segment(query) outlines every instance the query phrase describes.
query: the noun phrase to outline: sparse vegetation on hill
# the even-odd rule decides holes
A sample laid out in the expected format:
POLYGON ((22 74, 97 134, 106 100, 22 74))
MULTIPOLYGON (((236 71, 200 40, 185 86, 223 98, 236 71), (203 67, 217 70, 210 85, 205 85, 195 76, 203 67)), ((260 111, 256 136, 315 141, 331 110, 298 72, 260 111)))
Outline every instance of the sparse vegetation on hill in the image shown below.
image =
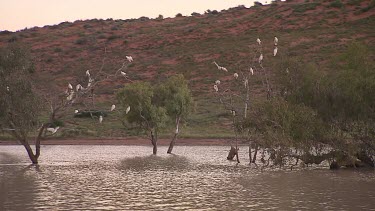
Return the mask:
MULTIPOLYGON (((252 8, 239 7, 208 14, 195 13, 188 17, 150 19, 145 17, 126 20, 96 19, 71 23, 65 22, 52 26, 30 28, 13 33, 0 32, 0 46, 4 46, 11 42, 22 43, 29 46, 38 79, 37 83, 52 83, 64 88, 69 80, 79 82, 81 74, 88 68, 97 73, 102 63, 103 55, 106 54, 104 72, 110 72, 120 65, 119 61, 127 55, 132 55, 135 60, 128 75, 135 81, 151 81, 157 83, 164 81, 171 75, 182 74, 188 79, 197 103, 197 112, 191 115, 181 133, 181 137, 213 137, 217 138, 233 136, 228 125, 228 113, 215 104, 211 95, 212 85, 216 78, 224 76, 211 65, 214 60, 230 69, 241 69, 246 62, 254 58, 248 57, 252 51, 248 46, 254 42, 259 35, 264 40, 272 41, 275 34, 280 38, 280 57, 297 58, 304 63, 314 63, 322 73, 337 70, 331 67, 333 58, 343 52, 352 41, 357 41, 366 45, 371 49, 375 48, 374 9, 374 0, 355 1, 351 0, 331 1, 316 1, 294 0, 296 1, 274 2, 269 5, 258 4, 252 8)), ((104 84, 100 90, 96 90, 98 101, 106 106, 114 100, 113 93, 123 85, 121 80, 114 80, 113 83, 104 84)), ((124 136, 122 125, 110 114, 100 132, 91 134, 105 136, 124 136)), ((255 98, 262 95, 261 81, 255 80, 251 82, 255 98)), ((77 119, 75 123, 89 131, 95 131, 95 126, 82 119, 77 119)), ((264 60, 270 62, 271 72, 275 74, 276 66, 280 65, 275 61, 269 61, 272 51, 264 53, 264 60)), ((223 77, 223 82, 230 79, 223 77)))

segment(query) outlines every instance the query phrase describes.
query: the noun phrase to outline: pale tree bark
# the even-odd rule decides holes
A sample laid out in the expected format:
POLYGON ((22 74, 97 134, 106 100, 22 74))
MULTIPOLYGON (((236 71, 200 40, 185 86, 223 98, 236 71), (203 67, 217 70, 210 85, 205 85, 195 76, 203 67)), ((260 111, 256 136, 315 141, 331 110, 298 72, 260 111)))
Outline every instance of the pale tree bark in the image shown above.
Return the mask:
POLYGON ((176 117, 176 130, 173 138, 170 143, 169 147, 167 151, 168 154, 171 154, 176 141, 179 133, 179 132, 180 116, 176 117))
POLYGON ((252 152, 251 141, 249 141, 249 162, 251 165, 252 161, 252 152))

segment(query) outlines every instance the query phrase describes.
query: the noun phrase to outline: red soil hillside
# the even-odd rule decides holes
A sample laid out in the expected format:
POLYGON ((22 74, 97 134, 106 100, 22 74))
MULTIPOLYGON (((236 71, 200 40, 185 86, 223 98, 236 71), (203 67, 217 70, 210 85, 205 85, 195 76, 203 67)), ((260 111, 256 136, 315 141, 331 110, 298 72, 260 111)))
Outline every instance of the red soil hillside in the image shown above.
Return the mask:
MULTIPOLYGON (((238 7, 222 11, 218 13, 214 12, 196 16, 169 18, 161 20, 144 18, 129 20, 91 20, 59 23, 58 25, 27 29, 13 33, 5 32, 0 32, 0 47, 10 42, 18 42, 29 46, 35 62, 40 80, 57 82, 64 87, 68 82, 76 83, 84 76, 85 70, 89 69, 94 73, 100 69, 104 57, 106 58, 104 68, 108 72, 119 68, 126 55, 132 55, 135 61, 130 67, 128 71, 129 76, 135 80, 162 80, 169 75, 176 73, 182 73, 191 80, 191 84, 196 94, 203 94, 209 91, 207 87, 219 74, 212 62, 215 60, 229 69, 234 68, 238 62, 248 60, 249 52, 249 44, 255 43, 256 38, 260 37, 266 46, 271 47, 274 35, 278 36, 280 41, 279 50, 281 56, 292 56, 301 55, 313 62, 324 62, 328 58, 343 51, 347 43, 356 40, 363 42, 374 48, 375 40, 375 4, 373 0, 317 1, 295 0, 296 1, 277 2, 263 6, 259 5, 250 8, 238 7)), ((114 91, 107 86, 100 91, 103 94, 109 94, 114 91)), ((122 86, 123 81, 119 79, 116 83, 117 88, 122 86)))

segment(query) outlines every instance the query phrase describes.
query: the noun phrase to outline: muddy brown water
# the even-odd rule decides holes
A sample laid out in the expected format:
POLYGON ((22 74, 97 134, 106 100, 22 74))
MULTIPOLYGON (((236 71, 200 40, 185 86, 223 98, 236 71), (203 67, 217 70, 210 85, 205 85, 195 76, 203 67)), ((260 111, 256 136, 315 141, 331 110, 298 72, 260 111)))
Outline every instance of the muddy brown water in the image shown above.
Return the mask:
POLYGON ((152 148, 147 146, 114 146, 84 145, 64 146, 54 145, 52 146, 43 146, 39 166, 30 165, 24 149, 20 146, 0 146, 0 210, 375 210, 375 172, 371 170, 348 170, 330 171, 324 167, 294 170, 271 169, 263 170, 248 166, 244 147, 241 157, 242 163, 238 165, 225 159, 229 148, 222 146, 175 146, 174 156, 165 154, 167 147, 159 147, 159 156, 151 156, 152 148))

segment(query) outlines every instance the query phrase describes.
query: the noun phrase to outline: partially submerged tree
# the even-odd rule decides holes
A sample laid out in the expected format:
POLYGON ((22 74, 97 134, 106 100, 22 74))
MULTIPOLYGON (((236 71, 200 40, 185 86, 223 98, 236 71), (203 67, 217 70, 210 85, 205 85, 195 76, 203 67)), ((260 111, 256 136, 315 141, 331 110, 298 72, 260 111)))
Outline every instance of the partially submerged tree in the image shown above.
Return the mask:
POLYGON ((172 151, 180 131, 180 124, 182 120, 188 116, 191 111, 193 104, 193 99, 190 91, 188 87, 188 84, 183 75, 179 74, 171 77, 164 83, 159 86, 156 90, 156 98, 159 102, 159 104, 163 105, 165 108, 169 117, 170 117, 175 124, 175 132, 173 137, 168 148, 167 153, 172 153, 172 151))
POLYGON ((274 57, 277 55, 278 38, 274 37, 274 48, 273 57, 269 54, 264 53, 263 45, 260 39, 254 40, 254 44, 250 46, 251 53, 250 54, 252 59, 245 62, 237 62, 237 68, 233 67, 228 69, 220 65, 216 61, 212 62, 216 65, 217 69, 227 74, 232 74, 232 79, 226 82, 218 80, 216 80, 213 86, 216 96, 227 111, 228 110, 232 115, 232 125, 235 135, 235 147, 231 146, 230 152, 227 158, 231 160, 236 156, 238 164, 239 163, 238 150, 238 143, 240 140, 249 142, 249 157, 250 163, 256 162, 255 161, 258 149, 257 143, 252 141, 252 140, 245 131, 238 129, 238 125, 243 123, 248 117, 248 113, 250 109, 251 95, 254 90, 250 83, 256 78, 260 79, 262 83, 261 89, 263 89, 268 100, 272 98, 273 94, 270 80, 269 71, 265 66, 264 60, 274 57), (254 159, 252 159, 251 152, 254 147, 254 159))
MULTIPOLYGON (((35 69, 26 50, 16 45, 11 45, 1 50, 0 55, 0 127, 7 132, 22 144, 26 150, 32 163, 36 164, 40 155, 40 145, 41 139, 47 137, 56 133, 63 122, 74 115, 73 105, 85 98, 90 98, 91 104, 85 104, 85 107, 93 106, 94 102, 93 94, 95 88, 102 82, 119 76, 124 77, 123 70, 127 67, 126 62, 113 74, 103 72, 104 63, 104 59, 101 67, 95 76, 86 71, 87 82, 87 86, 67 84, 67 88, 64 92, 54 84, 47 83, 39 84, 33 84, 33 78, 31 74, 35 69), (35 154, 31 148, 29 141, 35 135, 35 154), (48 115, 47 120, 41 121, 42 115, 48 115), (36 136, 34 131, 38 131, 36 136)), ((102 121, 103 116, 99 116, 99 121, 102 121)))
POLYGON ((128 123, 136 126, 140 130, 146 132, 150 138, 153 149, 153 154, 157 154, 157 142, 160 129, 165 128, 169 120, 174 121, 175 132, 168 149, 167 153, 171 153, 177 139, 180 129, 181 122, 186 118, 192 109, 193 99, 186 80, 184 79, 183 75, 176 75, 171 77, 159 85, 152 86, 150 83, 144 82, 137 82, 126 86, 117 93, 117 99, 123 111, 121 117, 128 123))
POLYGON ((128 123, 133 124, 139 129, 145 132, 149 135, 151 143, 153 146, 153 154, 157 154, 157 148, 158 134, 161 128, 164 127, 167 120, 167 116, 166 109, 155 102, 154 92, 153 88, 150 83, 144 82, 136 82, 126 86, 120 90, 117 94, 117 99, 119 103, 119 106, 123 108, 122 118, 124 118, 128 123))
POLYGON ((241 130, 252 128, 249 132, 274 164, 284 165, 286 160, 295 159, 296 164, 300 159, 305 164, 319 164, 323 161, 328 161, 331 168, 344 167, 374 166, 375 142, 375 133, 374 98, 372 93, 375 88, 375 80, 374 63, 372 59, 371 52, 362 45, 355 43, 349 46, 347 51, 335 65, 335 69, 326 74, 311 64, 307 64, 302 60, 290 58, 286 58, 278 64, 275 80, 279 91, 279 96, 256 107, 251 114, 252 118, 247 120, 245 124, 240 125, 241 130))
POLYGON ((11 45, 9 47, 0 50, 0 127, 19 141, 25 148, 32 163, 36 163, 40 155, 40 140, 45 126, 43 125, 39 130, 39 132, 35 139, 35 154, 30 145, 30 135, 34 135, 35 131, 39 124, 39 116, 43 108, 42 100, 40 97, 39 93, 35 92, 32 82, 30 79, 34 68, 29 56, 28 52, 19 46, 11 45))

